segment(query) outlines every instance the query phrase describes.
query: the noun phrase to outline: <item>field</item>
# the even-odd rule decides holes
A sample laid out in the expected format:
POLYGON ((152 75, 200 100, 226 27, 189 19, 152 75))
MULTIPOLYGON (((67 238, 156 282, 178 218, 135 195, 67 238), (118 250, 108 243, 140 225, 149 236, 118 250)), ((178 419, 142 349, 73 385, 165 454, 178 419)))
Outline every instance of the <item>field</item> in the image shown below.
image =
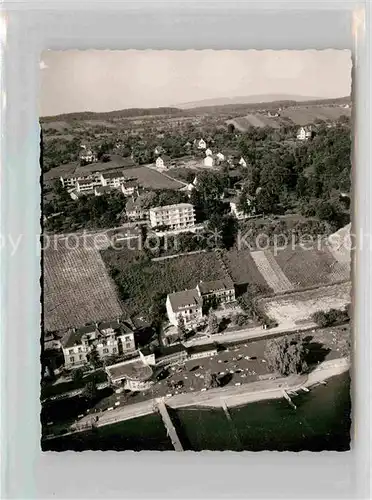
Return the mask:
POLYGON ((345 281, 350 279, 350 266, 346 263, 339 263, 333 256, 327 247, 320 249, 315 248, 308 250, 298 246, 294 249, 287 247, 286 249, 278 251, 276 256, 272 257, 280 267, 282 271, 296 288, 308 288, 316 286, 330 284, 338 282, 345 281))
POLYGON ((161 173, 153 169, 143 166, 139 167, 125 169, 125 173, 128 177, 132 176, 137 178, 140 184, 145 188, 157 190, 158 189, 172 189, 177 190, 183 187, 184 184, 161 173))
POLYGON ((326 121, 334 121, 338 119, 343 115, 350 117, 351 115, 351 109, 349 108, 325 106, 311 106, 307 107, 291 108, 286 109, 281 112, 281 117, 286 117, 293 121, 296 125, 305 125, 313 123, 318 119, 326 121))
POLYGON ((267 251, 256 251, 251 253, 252 258, 256 265, 259 271, 262 275, 270 288, 276 293, 281 293, 293 290, 293 285, 277 263, 270 251, 266 250, 267 251))
POLYGON ((114 284, 109 277, 98 248, 93 248, 89 241, 84 246, 79 239, 79 247, 75 249, 76 243, 75 239, 71 241, 69 250, 65 239, 51 241, 49 247, 45 249, 43 254, 44 258, 43 274, 44 288, 44 295, 43 299, 44 311, 45 331, 51 331, 80 326, 92 321, 98 321, 116 317, 122 315, 122 310, 118 300, 114 284))
POLYGON ((178 180, 168 177, 157 171, 146 166, 132 167, 129 168, 125 166, 126 159, 124 158, 115 157, 109 162, 105 163, 99 162, 84 166, 81 166, 77 163, 72 163, 61 165, 50 170, 43 175, 44 181, 50 181, 61 178, 59 176, 78 175, 87 175, 99 171, 108 171, 118 169, 124 169, 126 177, 136 177, 141 185, 145 188, 152 189, 172 189, 176 190, 181 188, 184 184, 178 180))
POLYGON ((119 250, 108 249, 102 252, 102 256, 107 267, 116 269, 119 273, 119 279, 123 287, 126 297, 123 303, 123 308, 128 316, 148 313, 155 294, 166 294, 187 289, 194 288, 200 280, 211 280, 223 278, 225 274, 215 252, 195 254, 172 259, 154 262, 140 257, 139 252, 127 249, 119 250))
POLYGON ((272 298, 266 298, 258 300, 258 306, 270 317, 276 320, 279 325, 288 325, 299 324, 310 321, 312 314, 318 311, 328 310, 332 308, 341 309, 351 302, 351 283, 344 283, 302 292, 293 293, 272 298))
POLYGON ((249 250, 241 250, 239 251, 234 249, 228 251, 223 254, 223 258, 232 279, 237 285, 241 285, 249 283, 263 286, 267 285, 266 281, 258 269, 249 250))
POLYGON ((343 115, 350 117, 351 115, 351 109, 337 106, 325 106, 319 105, 317 106, 300 106, 287 108, 281 111, 279 117, 269 117, 268 115, 261 113, 253 113, 230 120, 226 123, 231 123, 239 130, 244 132, 250 127, 266 127, 279 128, 282 126, 290 124, 299 125, 308 125, 313 123, 317 120, 331 121, 335 121, 343 115))

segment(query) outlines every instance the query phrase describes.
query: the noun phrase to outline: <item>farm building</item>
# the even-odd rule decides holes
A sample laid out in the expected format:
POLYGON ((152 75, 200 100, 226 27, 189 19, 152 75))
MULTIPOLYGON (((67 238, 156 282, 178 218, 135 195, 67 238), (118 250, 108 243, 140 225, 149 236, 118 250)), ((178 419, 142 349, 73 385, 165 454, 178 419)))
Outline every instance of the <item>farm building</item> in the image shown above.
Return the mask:
POLYGON ((212 156, 213 154, 211 149, 209 147, 207 150, 206 148, 205 155, 208 156, 212 156))
POLYGON ((197 141, 197 148, 200 149, 206 149, 206 143, 203 139, 199 139, 201 140, 197 141))
POLYGON ((223 161, 225 160, 225 156, 221 153, 219 151, 216 155, 217 160, 219 161, 223 161))

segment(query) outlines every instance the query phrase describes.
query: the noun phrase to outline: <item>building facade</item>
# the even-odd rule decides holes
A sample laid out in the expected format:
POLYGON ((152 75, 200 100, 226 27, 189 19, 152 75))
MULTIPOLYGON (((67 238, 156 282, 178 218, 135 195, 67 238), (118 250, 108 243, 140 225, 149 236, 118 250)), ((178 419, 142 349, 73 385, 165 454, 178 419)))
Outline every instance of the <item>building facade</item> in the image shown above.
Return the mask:
POLYGON ((301 127, 298 131, 297 135, 297 139, 300 140, 306 140, 311 138, 312 136, 312 131, 311 127, 301 127))
POLYGON ((116 171, 114 172, 103 172, 100 176, 101 185, 104 186, 109 186, 115 188, 120 188, 121 185, 126 181, 126 177, 124 175, 122 171, 116 171))
POLYGON ((141 197, 133 198, 128 199, 126 203, 125 209, 126 215, 129 220, 135 221, 147 219, 149 218, 149 210, 144 208, 141 197))
POLYGON ((137 193, 138 193, 138 187, 139 187, 137 182, 132 180, 127 180, 129 181, 124 181, 121 185, 121 189, 122 193, 126 196, 132 196, 137 193))
POLYGON ((78 328, 72 328, 63 338, 61 343, 65 361, 65 367, 69 369, 84 365, 89 361, 89 355, 95 348, 100 358, 119 355, 131 352, 135 350, 135 345, 134 332, 124 323, 117 320, 113 321, 93 324, 78 328))
POLYGON ((180 320, 184 322, 186 328, 193 328, 199 324, 203 317, 202 310, 203 303, 200 295, 196 289, 187 290, 168 294, 166 301, 166 309, 169 321, 173 326, 178 326, 180 320))
POLYGON ((219 304, 234 302, 236 300, 235 293, 235 289, 233 281, 228 277, 218 280, 201 282, 197 285, 196 289, 204 304, 214 300, 219 304))
POLYGON ((182 203, 180 204, 170 205, 152 208, 149 210, 150 222, 152 228, 161 227, 165 227, 170 230, 176 230, 192 228, 195 224, 195 213, 193 205, 188 203, 182 203))

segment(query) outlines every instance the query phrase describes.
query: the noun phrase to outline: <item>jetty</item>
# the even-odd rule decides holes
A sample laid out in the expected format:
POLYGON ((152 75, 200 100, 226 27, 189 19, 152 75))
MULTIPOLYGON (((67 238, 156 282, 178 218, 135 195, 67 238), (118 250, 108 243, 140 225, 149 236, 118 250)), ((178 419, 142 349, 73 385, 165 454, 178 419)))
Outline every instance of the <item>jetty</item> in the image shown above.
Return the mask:
POLYGON ((171 419, 166 406, 163 399, 156 399, 156 405, 159 411, 167 431, 167 434, 170 438, 175 451, 184 451, 183 447, 171 419))
POLYGON ((291 399, 289 395, 286 391, 286 390, 283 389, 283 395, 284 397, 292 407, 296 410, 297 408, 296 406, 291 399))
POLYGON ((221 406, 222 404, 222 409, 223 409, 226 416, 229 421, 232 422, 231 416, 230 414, 225 400, 222 400, 221 406))

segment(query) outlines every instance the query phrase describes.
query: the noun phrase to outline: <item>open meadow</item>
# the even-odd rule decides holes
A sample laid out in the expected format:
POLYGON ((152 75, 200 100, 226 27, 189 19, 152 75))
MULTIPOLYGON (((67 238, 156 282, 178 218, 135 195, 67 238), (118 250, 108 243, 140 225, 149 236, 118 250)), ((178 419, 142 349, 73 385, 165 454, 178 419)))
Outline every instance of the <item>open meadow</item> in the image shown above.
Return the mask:
POLYGON ((101 257, 99 249, 88 243, 85 245, 79 244, 77 248, 73 248, 77 240, 71 240, 71 251, 67 247, 65 238, 52 241, 50 246, 44 250, 43 274, 44 292, 44 327, 46 331, 62 330, 69 327, 78 327, 92 321, 114 318, 123 314, 117 295, 114 283, 109 276, 101 257))
POLYGON ((279 128, 286 125, 296 125, 300 126, 313 124, 315 121, 320 120, 333 122, 337 120, 342 116, 351 117, 351 109, 338 106, 329 106, 315 105, 313 106, 303 106, 289 107, 280 111, 280 116, 277 117, 262 113, 252 113, 232 119, 227 122, 233 124, 240 132, 245 132, 251 127, 256 127, 261 128, 266 127, 279 128))

